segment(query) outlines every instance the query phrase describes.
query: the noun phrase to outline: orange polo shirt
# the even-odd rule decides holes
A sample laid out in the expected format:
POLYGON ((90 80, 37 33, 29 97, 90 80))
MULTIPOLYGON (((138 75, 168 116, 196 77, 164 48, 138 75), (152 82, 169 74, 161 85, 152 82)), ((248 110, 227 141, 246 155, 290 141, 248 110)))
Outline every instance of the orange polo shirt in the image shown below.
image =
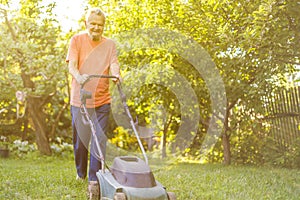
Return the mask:
MULTIPOLYGON (((88 36, 87 32, 83 32, 75 35, 72 37, 70 43, 66 60, 68 62, 72 60, 78 61, 78 67, 80 74, 97 75, 108 75, 110 70, 110 66, 114 63, 119 65, 118 63, 116 47, 114 41, 108 38, 103 37, 101 41, 92 41, 88 36)), ((85 89, 92 92, 92 99, 87 99, 86 106, 89 108, 99 107, 99 106, 110 103, 111 99, 109 89, 109 80, 105 78, 98 79, 94 78, 85 84, 85 89)), ((71 86, 71 95, 70 104, 73 106, 80 107, 81 103, 80 98, 80 83, 79 85, 73 76, 71 86)))

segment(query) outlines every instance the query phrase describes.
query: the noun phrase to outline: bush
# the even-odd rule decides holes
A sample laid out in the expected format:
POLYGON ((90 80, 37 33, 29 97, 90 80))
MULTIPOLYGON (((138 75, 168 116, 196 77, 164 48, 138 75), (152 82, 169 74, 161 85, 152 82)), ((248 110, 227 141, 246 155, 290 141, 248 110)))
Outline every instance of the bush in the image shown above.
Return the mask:
MULTIPOLYGON (((18 158, 22 158, 26 156, 37 155, 39 154, 38 149, 36 143, 31 143, 30 141, 17 139, 14 137, 9 137, 1 136, 0 139, 0 147, 3 148, 8 148, 10 152, 10 156, 16 157, 18 158)), ((52 155, 57 156, 70 157, 68 156, 72 155, 73 149, 73 145, 67 142, 61 138, 60 137, 56 137, 50 144, 52 155)))
POLYGON ((265 162, 265 164, 270 165, 282 167, 295 168, 300 168, 300 138, 298 138, 291 144, 281 145, 276 141, 272 138, 267 138, 265 145, 265 149, 263 150, 263 154, 265 162))

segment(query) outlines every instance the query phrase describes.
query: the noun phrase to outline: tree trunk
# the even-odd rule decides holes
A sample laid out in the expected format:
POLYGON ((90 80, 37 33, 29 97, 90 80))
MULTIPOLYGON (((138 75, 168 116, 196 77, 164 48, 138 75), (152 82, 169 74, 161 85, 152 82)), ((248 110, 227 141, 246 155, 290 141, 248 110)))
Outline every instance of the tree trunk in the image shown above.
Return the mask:
POLYGON ((237 101, 237 100, 233 102, 232 103, 227 105, 226 114, 224 122, 224 132, 222 136, 222 143, 223 149, 224 159, 223 161, 225 165, 230 165, 231 163, 231 158, 230 141, 230 134, 228 134, 229 129, 230 131, 229 122, 230 110, 233 108, 237 101))
POLYGON ((167 156, 166 150, 167 136, 168 130, 170 125, 172 121, 172 116, 169 116, 167 123, 164 126, 163 134, 162 138, 163 136, 162 141, 162 158, 166 158, 167 156))
POLYGON ((231 158, 230 143, 230 139, 229 141, 230 136, 225 132, 224 133, 222 136, 223 154, 224 152, 224 164, 226 165, 230 165, 231 163, 231 158))
POLYGON ((28 108, 29 114, 32 119, 34 127, 36 138, 36 142, 39 150, 41 154, 46 155, 51 155, 51 150, 47 134, 47 128, 44 114, 40 107, 38 102, 39 100, 40 99, 28 98, 28 108))
POLYGON ((167 157, 166 148, 166 140, 167 134, 165 130, 163 131, 162 142, 162 157, 163 159, 167 157))
MULTIPOLYGON (((26 115, 23 123, 24 129, 22 135, 22 139, 23 141, 28 139, 25 137, 27 137, 28 129, 28 119, 26 115)), ((26 112, 27 114, 28 110, 27 108, 25 112, 26 112)))

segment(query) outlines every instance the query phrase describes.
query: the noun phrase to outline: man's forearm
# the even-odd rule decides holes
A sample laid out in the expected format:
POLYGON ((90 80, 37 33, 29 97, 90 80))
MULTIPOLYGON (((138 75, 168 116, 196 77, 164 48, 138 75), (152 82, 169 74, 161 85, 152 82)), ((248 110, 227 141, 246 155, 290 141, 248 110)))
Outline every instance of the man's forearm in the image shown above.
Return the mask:
POLYGON ((80 74, 79 69, 78 71, 78 66, 77 61, 69 61, 69 66, 68 64, 69 72, 76 80, 77 78, 80 74))
POLYGON ((122 79, 120 75, 120 68, 118 64, 114 63, 110 66, 110 69, 111 73, 114 77, 115 76, 119 78, 112 81, 115 81, 120 80, 122 83, 122 79))
POLYGON ((80 74, 79 70, 78 69, 78 62, 76 61, 69 61, 69 67, 68 65, 69 71, 69 72, 76 80, 79 84, 81 84, 85 82, 88 78, 88 75, 86 74, 80 74))
POLYGON ((118 64, 114 63, 110 66, 111 72, 111 74, 114 75, 120 75, 120 68, 118 64))

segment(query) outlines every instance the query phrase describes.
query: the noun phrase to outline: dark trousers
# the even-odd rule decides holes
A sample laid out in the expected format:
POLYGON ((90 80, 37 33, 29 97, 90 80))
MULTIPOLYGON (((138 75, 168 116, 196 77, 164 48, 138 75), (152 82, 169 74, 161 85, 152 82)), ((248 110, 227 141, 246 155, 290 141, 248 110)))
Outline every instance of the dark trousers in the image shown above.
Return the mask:
POLYGON ((76 168, 78 176, 82 178, 85 178, 87 174, 88 158, 88 150, 90 145, 90 157, 89 168, 88 181, 97 181, 96 172, 101 168, 100 161, 100 154, 97 148, 96 142, 98 143, 103 156, 105 157, 106 151, 106 145, 107 139, 106 134, 108 126, 108 122, 110 110, 110 104, 106 104, 96 108, 89 108, 88 112, 93 122, 95 129, 95 136, 92 135, 91 127, 84 117, 84 115, 80 108, 72 106, 71 107, 72 122, 73 134, 73 142, 75 161, 76 168))

